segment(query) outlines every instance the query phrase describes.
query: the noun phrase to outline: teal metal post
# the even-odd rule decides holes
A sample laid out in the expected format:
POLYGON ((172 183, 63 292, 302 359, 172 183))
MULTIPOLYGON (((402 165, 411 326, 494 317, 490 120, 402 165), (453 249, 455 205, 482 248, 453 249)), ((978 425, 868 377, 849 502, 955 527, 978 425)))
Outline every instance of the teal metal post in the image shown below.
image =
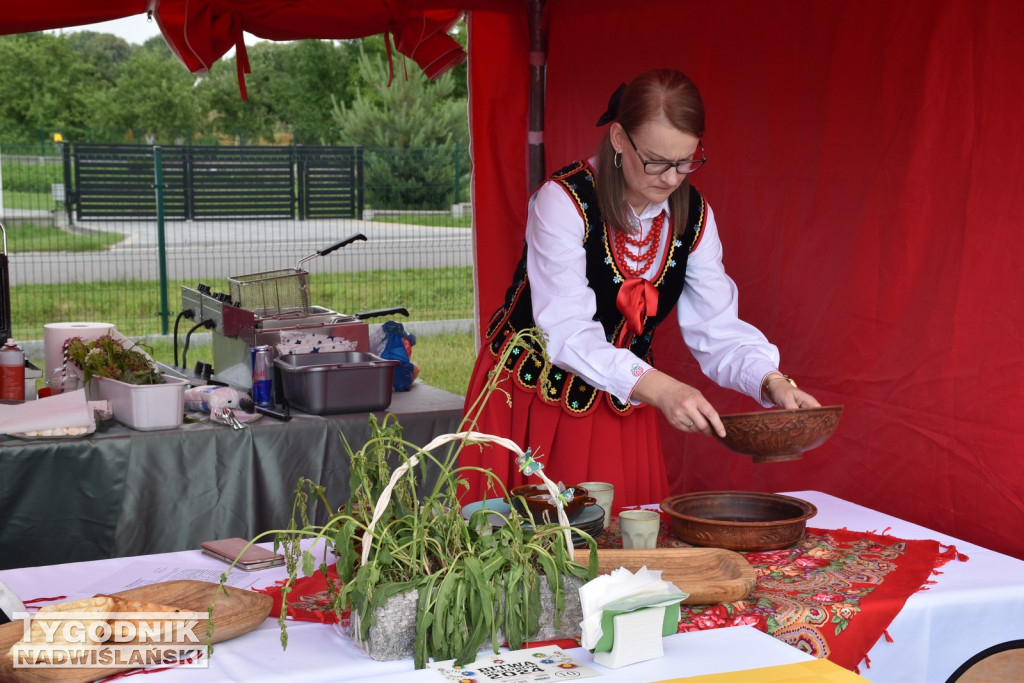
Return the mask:
POLYGON ((164 185, 162 163, 162 149, 158 146, 153 146, 154 160, 155 192, 157 217, 159 274, 160 300, 160 309, 157 313, 161 320, 161 334, 168 335, 170 327, 169 322, 170 313, 168 306, 165 230, 164 193, 164 185))

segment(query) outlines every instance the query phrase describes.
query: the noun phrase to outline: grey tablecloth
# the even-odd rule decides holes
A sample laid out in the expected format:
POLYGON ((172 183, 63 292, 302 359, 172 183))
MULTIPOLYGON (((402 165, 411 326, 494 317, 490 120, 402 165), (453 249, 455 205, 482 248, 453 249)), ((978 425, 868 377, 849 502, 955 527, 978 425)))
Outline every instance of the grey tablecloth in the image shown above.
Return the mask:
MULTIPOLYGON (((284 526, 290 519, 295 486, 301 476, 326 485, 332 504, 343 504, 348 490, 348 458, 342 436, 357 450, 369 436, 368 413, 318 417, 299 414, 284 423, 265 417, 238 431, 207 423, 187 424, 176 430, 137 432, 115 424, 89 438, 63 441, 0 441, 0 569, 194 549, 205 540, 237 536, 250 538, 263 531, 284 526)), ((409 392, 395 393, 387 411, 399 417, 406 440, 422 446, 438 435, 456 431, 461 415, 462 397, 418 383, 409 392)))

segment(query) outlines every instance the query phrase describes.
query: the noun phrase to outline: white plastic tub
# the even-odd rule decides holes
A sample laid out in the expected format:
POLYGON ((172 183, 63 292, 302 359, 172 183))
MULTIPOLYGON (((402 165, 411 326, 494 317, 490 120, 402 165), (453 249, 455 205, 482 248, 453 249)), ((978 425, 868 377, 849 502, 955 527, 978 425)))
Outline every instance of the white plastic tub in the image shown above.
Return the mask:
POLYGON ((184 391, 188 384, 185 380, 164 375, 165 384, 143 385, 134 385, 107 378, 93 377, 90 383, 96 382, 94 394, 96 398, 109 401, 114 418, 126 426, 141 431, 172 429, 182 426, 184 413, 184 391))

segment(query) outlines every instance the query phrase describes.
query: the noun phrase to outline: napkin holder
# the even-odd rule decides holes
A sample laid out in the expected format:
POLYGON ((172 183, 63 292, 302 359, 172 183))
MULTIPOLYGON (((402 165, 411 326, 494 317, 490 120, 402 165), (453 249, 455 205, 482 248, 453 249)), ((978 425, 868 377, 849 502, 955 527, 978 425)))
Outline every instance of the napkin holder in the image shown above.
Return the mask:
POLYGON ((637 609, 620 610, 607 608, 602 615, 602 636, 595 648, 594 662, 608 668, 617 668, 639 662, 662 657, 664 653, 662 637, 677 633, 680 614, 679 603, 687 594, 681 594, 672 604, 663 603, 637 609))
POLYGON ((5 624, 16 620, 16 614, 26 612, 26 608, 17 595, 4 583, 0 581, 0 624, 5 624))

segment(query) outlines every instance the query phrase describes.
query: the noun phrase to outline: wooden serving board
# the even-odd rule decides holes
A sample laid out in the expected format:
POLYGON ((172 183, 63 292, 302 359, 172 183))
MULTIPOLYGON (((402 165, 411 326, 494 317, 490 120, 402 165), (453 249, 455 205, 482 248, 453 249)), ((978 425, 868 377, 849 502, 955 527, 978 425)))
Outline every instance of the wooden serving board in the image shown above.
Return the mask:
POLYGON ((756 574, 753 568, 742 555, 733 551, 716 548, 658 548, 654 549, 598 549, 598 574, 607 574, 621 566, 634 572, 645 566, 650 570, 661 570, 663 580, 670 582, 689 595, 682 604, 711 604, 741 600, 746 597, 754 590, 756 583, 756 574))
MULTIPOLYGON (((273 599, 267 595, 228 586, 217 597, 213 612, 214 632, 211 642, 216 643, 236 637, 255 629, 266 619, 273 605, 273 599)), ((20 621, 0 626, 0 681, 36 682, 85 683, 121 672, 126 667, 96 668, 14 668, 12 661, 7 655, 12 646, 23 637, 23 625, 20 621)), ((184 611, 206 612, 220 588, 218 584, 200 581, 178 580, 147 585, 112 594, 120 597, 174 607, 184 611)), ((205 634, 205 625, 196 630, 205 634)))

